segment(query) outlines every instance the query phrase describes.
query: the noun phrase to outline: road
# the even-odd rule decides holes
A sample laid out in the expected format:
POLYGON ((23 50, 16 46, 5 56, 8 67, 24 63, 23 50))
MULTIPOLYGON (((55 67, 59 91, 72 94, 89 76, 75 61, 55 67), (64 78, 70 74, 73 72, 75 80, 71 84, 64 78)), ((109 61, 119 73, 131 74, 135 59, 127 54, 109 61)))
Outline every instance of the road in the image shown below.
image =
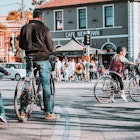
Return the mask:
POLYGON ((12 81, 6 80, 8 81, 1 81, 1 90, 4 100, 6 114, 9 120, 7 125, 0 123, 0 140, 94 140, 140 140, 140 102, 134 102, 127 96, 129 102, 127 103, 124 102, 118 94, 116 97, 116 103, 102 104, 98 103, 95 98, 93 94, 93 82, 74 83, 70 83, 66 82, 56 83, 56 99, 55 112, 61 116, 59 120, 53 120, 49 121, 45 120, 45 114, 36 107, 30 119, 25 123, 19 123, 14 112, 13 102, 14 92, 16 81, 12 81))

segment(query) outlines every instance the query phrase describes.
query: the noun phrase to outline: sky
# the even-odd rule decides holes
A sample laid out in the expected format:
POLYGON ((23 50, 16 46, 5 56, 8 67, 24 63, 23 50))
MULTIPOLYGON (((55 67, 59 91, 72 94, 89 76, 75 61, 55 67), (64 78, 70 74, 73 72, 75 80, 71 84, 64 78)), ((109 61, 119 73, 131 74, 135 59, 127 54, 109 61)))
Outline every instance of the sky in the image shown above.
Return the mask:
MULTIPOLYGON (((0 15, 7 15, 10 11, 17 10, 21 8, 22 8, 22 0, 0 0, 0 15)), ((30 8, 34 9, 34 5, 33 7, 31 3, 32 3, 32 0, 24 0, 24 9, 27 10, 25 9, 29 10, 29 8, 30 8)))

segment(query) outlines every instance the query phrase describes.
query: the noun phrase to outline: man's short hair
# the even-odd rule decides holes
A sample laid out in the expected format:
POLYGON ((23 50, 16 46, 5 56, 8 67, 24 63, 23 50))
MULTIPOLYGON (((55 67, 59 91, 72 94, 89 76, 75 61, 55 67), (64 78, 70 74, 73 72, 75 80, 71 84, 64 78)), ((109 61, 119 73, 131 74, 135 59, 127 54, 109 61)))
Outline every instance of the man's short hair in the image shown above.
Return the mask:
POLYGON ((33 18, 37 18, 41 16, 42 16, 42 11, 39 9, 35 9, 33 12, 33 18))

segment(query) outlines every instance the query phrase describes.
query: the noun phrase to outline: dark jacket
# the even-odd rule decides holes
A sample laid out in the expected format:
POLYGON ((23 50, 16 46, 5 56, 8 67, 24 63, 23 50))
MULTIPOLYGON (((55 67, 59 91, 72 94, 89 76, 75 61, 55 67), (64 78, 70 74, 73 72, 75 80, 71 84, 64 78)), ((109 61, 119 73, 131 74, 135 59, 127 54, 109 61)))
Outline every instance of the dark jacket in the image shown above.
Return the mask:
POLYGON ((50 32, 47 26, 44 25, 41 21, 35 20, 31 20, 29 23, 29 24, 24 25, 21 30, 19 43, 19 47, 25 50, 25 54, 28 56, 33 56, 34 60, 37 61, 43 61, 48 59, 49 57, 49 53, 54 51, 54 48, 50 33, 50 32))

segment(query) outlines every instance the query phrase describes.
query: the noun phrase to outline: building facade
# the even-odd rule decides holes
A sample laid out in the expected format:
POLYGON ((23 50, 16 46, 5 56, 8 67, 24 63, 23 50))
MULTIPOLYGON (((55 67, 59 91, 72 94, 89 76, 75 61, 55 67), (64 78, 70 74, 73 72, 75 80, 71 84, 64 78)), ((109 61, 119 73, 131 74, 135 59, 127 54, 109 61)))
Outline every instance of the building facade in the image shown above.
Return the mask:
POLYGON ((90 32, 91 40, 91 48, 103 49, 107 50, 107 54, 99 55, 100 62, 108 67, 109 61, 110 63, 111 58, 118 46, 123 46, 127 47, 128 52, 126 56, 134 61, 137 57, 138 53, 140 50, 140 1, 138 0, 87 0, 85 3, 85 0, 65 1, 67 0, 51 0, 38 7, 43 10, 43 21, 50 29, 54 44, 56 47, 65 45, 73 36, 80 42, 83 43, 84 39, 84 35, 90 32))
POLYGON ((13 39, 18 35, 19 35, 21 27, 21 23, 20 25, 19 21, 6 21, 6 16, 0 15, 0 25, 1 23, 0 32, 0 62, 13 62, 17 61, 20 62, 21 60, 21 51, 18 51, 20 50, 16 47, 16 43, 15 41, 17 40, 13 39), (6 28, 2 28, 3 25, 6 28))

